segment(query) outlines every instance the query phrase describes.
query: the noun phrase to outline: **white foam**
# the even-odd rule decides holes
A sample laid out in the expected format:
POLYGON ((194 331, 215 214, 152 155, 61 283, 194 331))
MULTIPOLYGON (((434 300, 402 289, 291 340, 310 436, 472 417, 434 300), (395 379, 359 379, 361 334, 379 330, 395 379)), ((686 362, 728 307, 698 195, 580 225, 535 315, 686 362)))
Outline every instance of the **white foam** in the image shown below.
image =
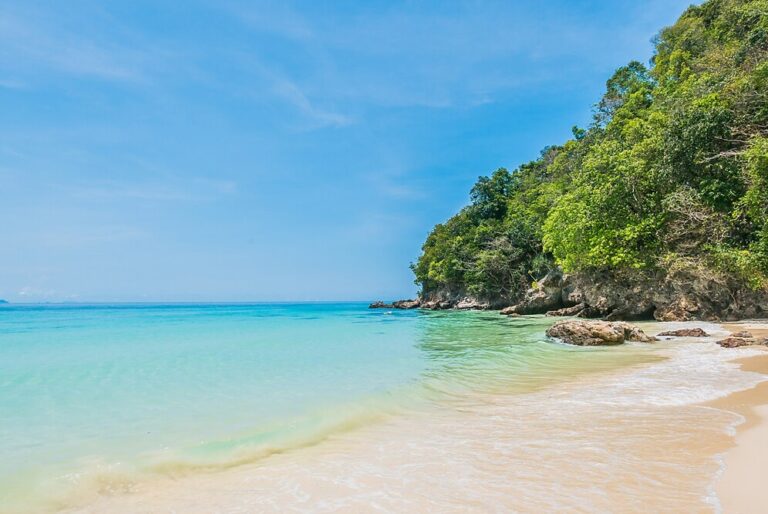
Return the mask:
POLYGON ((663 361, 605 379, 603 384, 590 388, 575 396, 574 401, 615 405, 641 405, 680 406, 708 402, 755 386, 768 378, 761 374, 743 371, 733 359, 765 354, 762 350, 749 348, 733 349, 724 349, 712 342, 697 342, 671 342, 660 352, 668 359, 663 361))

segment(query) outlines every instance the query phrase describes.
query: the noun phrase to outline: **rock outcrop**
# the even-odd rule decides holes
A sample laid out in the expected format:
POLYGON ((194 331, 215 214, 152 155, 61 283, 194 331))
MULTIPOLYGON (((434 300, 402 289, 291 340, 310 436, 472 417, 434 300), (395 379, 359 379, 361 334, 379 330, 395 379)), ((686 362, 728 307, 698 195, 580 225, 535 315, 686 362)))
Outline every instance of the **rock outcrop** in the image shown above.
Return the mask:
POLYGON ((410 300, 402 300, 396 301, 392 303, 386 303, 382 301, 377 301, 369 305, 370 309, 386 308, 387 309, 412 309, 419 308, 421 304, 420 300, 416 299, 410 300))
POLYGON ((708 337, 709 335, 703 329, 699 328, 692 328, 688 329, 683 329, 660 332, 657 336, 687 337, 708 337))
POLYGON ((620 272, 585 272, 565 275, 553 271, 526 292, 522 300, 503 312, 525 314, 547 314, 553 316, 574 316, 612 320, 655 319, 662 321, 684 321, 701 320, 718 321, 768 317, 768 291, 751 289, 732 277, 692 266, 667 270, 620 272))
POLYGON ((526 292, 522 301, 515 305, 506 309, 501 313, 510 314, 538 314, 564 307, 563 298, 563 292, 566 287, 562 274, 557 270, 553 270, 540 280, 531 288, 526 292))
POLYGON ((566 307, 559 309, 551 311, 547 311, 546 314, 548 316, 577 316, 583 312, 587 307, 583 302, 571 307, 566 307))
POLYGON ((646 334, 637 326, 622 322, 614 322, 587 320, 567 320, 557 322, 547 330, 546 334, 550 337, 558 338, 566 343, 583 346, 616 345, 629 341, 651 342, 657 339, 646 334))
POLYGON ((466 297, 457 302, 455 306, 456 309, 465 310, 473 309, 474 310, 484 310, 489 308, 489 304, 470 297, 466 297))
POLYGON ((407 299, 405 300, 401 300, 393 302, 393 307, 396 309, 414 309, 420 307, 420 300, 416 299, 407 299))

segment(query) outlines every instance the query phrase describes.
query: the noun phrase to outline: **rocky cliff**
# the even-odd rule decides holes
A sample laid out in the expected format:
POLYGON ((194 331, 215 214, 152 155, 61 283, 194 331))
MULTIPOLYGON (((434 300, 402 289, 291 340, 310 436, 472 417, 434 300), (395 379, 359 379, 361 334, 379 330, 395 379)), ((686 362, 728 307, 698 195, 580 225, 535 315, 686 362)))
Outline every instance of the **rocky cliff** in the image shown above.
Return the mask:
POLYGON ((564 275, 554 270, 527 292, 520 302, 501 311, 506 314, 527 314, 546 313, 550 315, 576 316, 590 318, 603 318, 609 320, 653 319, 664 321, 708 320, 713 321, 768 317, 768 291, 751 288, 735 278, 694 267, 640 272, 585 272, 569 275, 564 275))

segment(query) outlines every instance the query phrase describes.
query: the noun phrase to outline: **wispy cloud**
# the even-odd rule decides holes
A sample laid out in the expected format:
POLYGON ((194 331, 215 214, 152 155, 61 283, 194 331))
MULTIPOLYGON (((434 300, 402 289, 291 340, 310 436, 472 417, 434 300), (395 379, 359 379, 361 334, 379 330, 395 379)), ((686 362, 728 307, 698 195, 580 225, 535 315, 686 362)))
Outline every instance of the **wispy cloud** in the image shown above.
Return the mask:
POLYGON ((313 32, 307 20, 294 10, 289 7, 285 2, 261 2, 256 6, 251 3, 235 2, 231 1, 219 2, 211 4, 218 8, 226 10, 241 22, 256 31, 296 40, 307 40, 313 36, 313 32))
POLYGON ((114 243, 136 241, 147 237, 148 233, 141 229, 135 227, 118 225, 112 226, 100 226, 80 227, 67 230, 60 227, 56 231, 46 232, 39 235, 39 240, 45 245, 59 248, 64 247, 78 247, 95 244, 114 243))
POLYGON ((273 89, 276 94, 308 118, 314 127, 322 127, 327 126, 340 127, 348 125, 354 122, 352 118, 343 114, 320 108, 311 102, 304 92, 300 89, 298 85, 286 79, 282 78, 273 77, 273 89))
POLYGON ((119 199, 153 201, 211 201, 223 196, 235 193, 237 189, 237 182, 229 180, 220 180, 204 178, 187 178, 158 181, 130 182, 114 180, 106 180, 61 184, 57 187, 70 196, 84 200, 102 201, 119 199))
POLYGON ((139 49, 112 41, 88 37, 78 30, 68 29, 45 18, 28 13, 12 12, 6 8, 0 11, 0 43, 5 48, 0 56, 5 67, 22 70, 37 67, 71 75, 86 76, 110 81, 131 82, 142 82, 148 80, 143 67, 148 54, 139 49))
POLYGON ((13 79, 0 79, 0 88, 17 90, 24 89, 28 86, 22 81, 13 79))

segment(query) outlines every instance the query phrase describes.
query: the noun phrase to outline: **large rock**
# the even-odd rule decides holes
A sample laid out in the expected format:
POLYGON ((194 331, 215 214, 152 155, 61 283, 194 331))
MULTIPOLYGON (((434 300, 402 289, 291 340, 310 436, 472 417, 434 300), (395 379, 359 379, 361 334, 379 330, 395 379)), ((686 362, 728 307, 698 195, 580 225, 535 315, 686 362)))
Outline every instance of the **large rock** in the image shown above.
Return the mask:
POLYGON ((390 303, 386 303, 382 301, 375 301, 369 305, 369 309, 390 308, 394 308, 394 305, 390 303))
POLYGON ((689 329, 681 329, 661 332, 657 336, 687 337, 708 337, 708 335, 703 329, 699 328, 691 328, 689 329))
POLYGON ((587 320, 567 320, 557 322, 547 330, 546 335, 560 339, 566 343, 584 346, 615 345, 630 341, 650 342, 657 340, 646 334, 637 326, 622 322, 614 322, 587 320))
POLYGON ((768 338, 741 337, 737 337, 732 335, 724 339, 717 342, 717 344, 725 348, 734 348, 746 346, 764 345, 768 345, 768 338))
POLYGON ((562 298, 564 285, 562 273, 557 270, 552 270, 543 278, 536 283, 535 286, 526 291, 523 300, 516 304, 505 310, 507 314, 535 314, 544 313, 551 310, 559 309, 563 307, 562 298))
POLYGON ((571 307, 566 307, 556 310, 546 312, 546 316, 578 316, 586 307, 585 303, 580 303, 571 307))
POLYGON ((393 302, 393 307, 397 309, 414 309, 420 307, 420 300, 416 299, 411 299, 409 300, 401 300, 393 302))

